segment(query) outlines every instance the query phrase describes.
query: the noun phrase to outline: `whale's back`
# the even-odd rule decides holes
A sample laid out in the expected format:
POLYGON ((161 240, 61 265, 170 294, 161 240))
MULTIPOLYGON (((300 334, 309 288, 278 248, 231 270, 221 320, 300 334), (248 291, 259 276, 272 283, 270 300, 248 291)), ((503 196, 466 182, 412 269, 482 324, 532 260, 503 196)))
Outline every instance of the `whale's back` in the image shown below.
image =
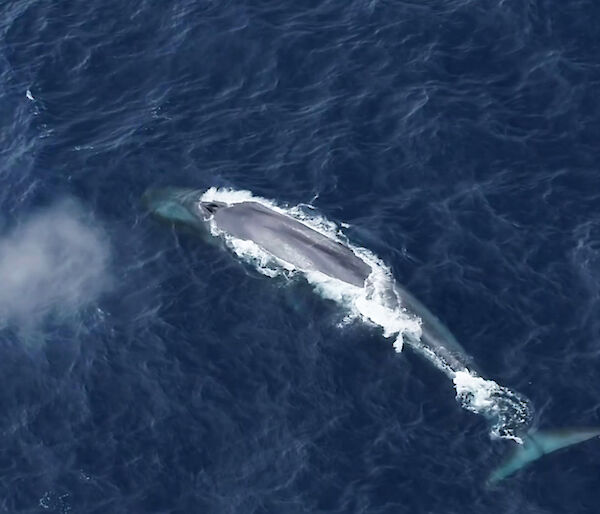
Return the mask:
POLYGON ((214 220, 218 228, 239 239, 252 241, 269 253, 303 271, 319 271, 329 276, 359 287, 363 286, 366 279, 371 272, 371 268, 346 246, 320 233, 291 217, 272 210, 257 202, 242 202, 217 210, 214 215, 214 220))

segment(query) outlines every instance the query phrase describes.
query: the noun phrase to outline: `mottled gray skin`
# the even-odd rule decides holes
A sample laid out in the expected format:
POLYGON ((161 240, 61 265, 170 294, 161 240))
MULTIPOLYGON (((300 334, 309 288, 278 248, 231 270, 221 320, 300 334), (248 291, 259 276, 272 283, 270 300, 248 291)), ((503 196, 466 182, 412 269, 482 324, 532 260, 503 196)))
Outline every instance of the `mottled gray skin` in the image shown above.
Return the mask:
POLYGON ((252 241, 265 250, 276 257, 291 264, 301 271, 318 271, 326 275, 361 288, 372 269, 346 246, 325 236, 293 218, 270 209, 259 203, 253 202, 243 202, 214 209, 212 216, 217 228, 236 238, 252 241))

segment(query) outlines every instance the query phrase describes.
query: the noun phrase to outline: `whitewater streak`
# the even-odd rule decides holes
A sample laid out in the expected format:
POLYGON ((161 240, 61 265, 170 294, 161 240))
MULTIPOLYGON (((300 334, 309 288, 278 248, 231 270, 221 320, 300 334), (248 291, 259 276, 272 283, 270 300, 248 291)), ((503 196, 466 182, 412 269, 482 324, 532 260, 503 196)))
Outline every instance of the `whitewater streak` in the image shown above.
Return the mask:
POLYGON ((345 245, 372 270, 363 287, 357 287, 317 271, 300 271, 291 264, 272 255, 252 241, 238 239, 218 229, 214 221, 210 221, 210 230, 214 236, 222 238, 230 249, 241 259, 251 264, 261 273, 270 277, 281 276, 288 277, 292 274, 301 273, 322 297, 334 301, 347 310, 349 319, 358 319, 381 327, 385 338, 393 339, 393 346, 396 352, 401 352, 405 344, 410 345, 451 379, 455 388, 457 401, 467 410, 482 415, 491 422, 491 437, 506 438, 522 443, 519 435, 531 420, 531 411, 528 400, 491 380, 484 379, 466 366, 467 356, 462 359, 450 358, 443 352, 436 352, 435 348, 421 343, 421 319, 413 313, 407 311, 397 293, 390 299, 390 291, 396 291, 394 279, 389 268, 378 257, 368 250, 351 244, 336 224, 313 212, 309 214, 299 207, 285 208, 245 190, 221 189, 212 187, 202 194, 197 202, 223 202, 230 205, 245 202, 257 202, 272 210, 291 217, 328 237, 345 245))

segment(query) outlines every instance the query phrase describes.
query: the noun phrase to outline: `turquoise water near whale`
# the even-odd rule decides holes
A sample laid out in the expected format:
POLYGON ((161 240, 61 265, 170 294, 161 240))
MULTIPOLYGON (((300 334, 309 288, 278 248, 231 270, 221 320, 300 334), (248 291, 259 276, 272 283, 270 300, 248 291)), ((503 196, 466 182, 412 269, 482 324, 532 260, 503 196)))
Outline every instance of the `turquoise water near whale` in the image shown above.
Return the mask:
POLYGON ((246 190, 289 206, 310 203, 321 216, 340 224, 350 241, 380 256, 397 278, 447 324, 484 376, 530 398, 536 428, 600 426, 600 148, 598 4, 588 1, 289 2, 135 1, 121 2, 20 0, 0 3, 0 472, 0 512, 186 513, 415 512, 450 513, 597 513, 600 441, 593 440, 548 456, 491 489, 484 480, 509 452, 513 442, 490 439, 486 420, 459 407, 449 379, 408 348, 398 355, 378 327, 346 320, 340 306, 317 295, 308 284, 269 279, 220 248, 148 217, 140 199, 147 187, 228 187, 246 190))

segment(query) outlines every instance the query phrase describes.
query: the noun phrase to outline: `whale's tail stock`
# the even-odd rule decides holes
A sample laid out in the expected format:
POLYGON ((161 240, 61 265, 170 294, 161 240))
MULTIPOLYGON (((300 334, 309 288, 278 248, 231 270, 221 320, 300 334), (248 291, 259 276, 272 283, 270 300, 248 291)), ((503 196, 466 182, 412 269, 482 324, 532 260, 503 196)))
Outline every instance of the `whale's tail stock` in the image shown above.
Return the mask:
POLYGON ((558 450, 564 448, 583 442, 596 437, 600 437, 600 428, 583 428, 581 429, 567 429, 555 431, 530 431, 521 437, 522 443, 517 445, 512 455, 500 466, 493 471, 488 480, 488 484, 492 485, 502 480, 542 457, 558 450))

